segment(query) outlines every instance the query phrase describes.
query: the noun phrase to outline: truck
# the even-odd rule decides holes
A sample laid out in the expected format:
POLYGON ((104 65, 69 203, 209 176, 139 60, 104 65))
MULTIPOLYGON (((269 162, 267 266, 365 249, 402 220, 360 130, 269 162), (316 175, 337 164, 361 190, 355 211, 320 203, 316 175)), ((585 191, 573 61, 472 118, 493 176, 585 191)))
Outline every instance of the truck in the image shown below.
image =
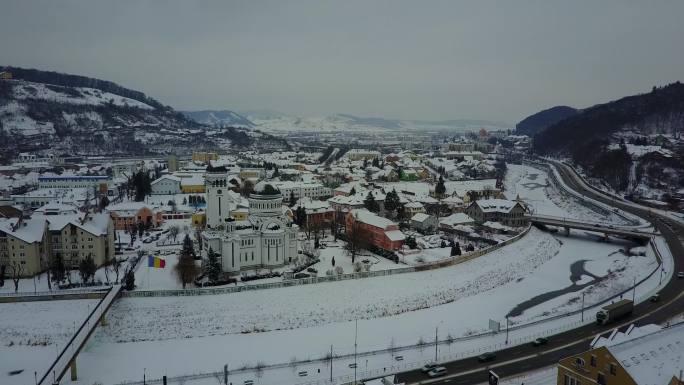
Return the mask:
POLYGON ((627 316, 633 312, 634 304, 632 300, 624 299, 619 301, 603 307, 596 314, 596 323, 599 325, 604 325, 608 323, 621 318, 627 316))

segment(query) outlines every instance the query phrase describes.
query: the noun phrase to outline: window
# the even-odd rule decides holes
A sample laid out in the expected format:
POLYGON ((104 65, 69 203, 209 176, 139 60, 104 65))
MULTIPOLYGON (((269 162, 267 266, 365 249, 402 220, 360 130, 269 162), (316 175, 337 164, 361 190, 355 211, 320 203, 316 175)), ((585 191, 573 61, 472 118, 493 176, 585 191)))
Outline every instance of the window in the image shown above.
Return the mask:
POLYGON ((611 362, 609 370, 611 375, 615 376, 617 373, 617 365, 611 362))
POLYGON ((605 385, 607 384, 605 376, 603 373, 599 372, 597 375, 597 383, 600 385, 605 385))
POLYGON ((597 365, 597 357, 595 355, 591 355, 590 360, 590 364, 592 367, 596 367, 597 365))

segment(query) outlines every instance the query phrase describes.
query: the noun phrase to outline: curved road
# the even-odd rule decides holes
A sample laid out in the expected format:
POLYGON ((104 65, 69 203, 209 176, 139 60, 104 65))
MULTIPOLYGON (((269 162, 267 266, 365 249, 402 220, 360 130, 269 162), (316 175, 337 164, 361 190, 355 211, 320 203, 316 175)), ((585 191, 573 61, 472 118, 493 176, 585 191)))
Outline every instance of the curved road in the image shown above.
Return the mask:
MULTIPOLYGON (((430 379, 418 370, 398 374, 397 379, 408 384, 419 383, 462 384, 477 384, 486 383, 488 370, 493 369, 503 379, 516 376, 535 369, 554 365, 562 358, 588 350, 595 335, 609 331, 617 327, 635 323, 639 325, 662 322, 676 315, 684 313, 684 280, 676 278, 676 273, 684 270, 684 225, 665 216, 643 208, 638 208, 592 189, 587 189, 577 180, 578 176, 571 168, 559 162, 552 162, 557 168, 564 182, 572 189, 586 196, 639 216, 652 222, 666 240, 674 258, 675 269, 670 280, 660 292, 661 300, 656 303, 647 301, 635 306, 632 316, 620 322, 601 326, 591 324, 550 337, 548 344, 542 347, 532 347, 529 343, 497 351, 495 360, 487 364, 480 363, 475 357, 440 364, 448 369, 447 376, 435 379, 430 379)), ((593 312, 585 313, 585 317, 594 317, 593 312)))

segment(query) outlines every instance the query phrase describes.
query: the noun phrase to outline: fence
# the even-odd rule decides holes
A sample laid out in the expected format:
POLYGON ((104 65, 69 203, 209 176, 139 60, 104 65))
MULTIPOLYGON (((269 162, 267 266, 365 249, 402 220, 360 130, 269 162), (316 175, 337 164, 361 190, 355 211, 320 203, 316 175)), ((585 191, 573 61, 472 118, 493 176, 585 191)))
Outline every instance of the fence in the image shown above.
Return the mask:
POLYGON ((217 288, 201 288, 181 290, 141 290, 122 292, 122 297, 153 297, 176 296, 215 295, 257 290, 260 290, 329 282, 394 275, 441 268, 465 262, 493 251, 517 241, 529 232, 530 226, 527 226, 524 231, 507 240, 495 245, 459 256, 452 257, 439 261, 401 268, 366 272, 361 272, 327 276, 313 277, 298 279, 286 280, 279 282, 230 286, 217 288))

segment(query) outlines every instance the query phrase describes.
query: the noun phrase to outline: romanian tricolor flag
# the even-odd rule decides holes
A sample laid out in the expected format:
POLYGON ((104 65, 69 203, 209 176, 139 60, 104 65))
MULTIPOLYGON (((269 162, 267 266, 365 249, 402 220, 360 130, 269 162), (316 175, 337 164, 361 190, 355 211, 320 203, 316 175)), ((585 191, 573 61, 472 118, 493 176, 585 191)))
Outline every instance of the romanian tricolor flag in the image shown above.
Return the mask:
POLYGON ((149 255, 148 258, 148 267, 161 268, 165 268, 165 260, 159 257, 154 257, 156 256, 149 255))

